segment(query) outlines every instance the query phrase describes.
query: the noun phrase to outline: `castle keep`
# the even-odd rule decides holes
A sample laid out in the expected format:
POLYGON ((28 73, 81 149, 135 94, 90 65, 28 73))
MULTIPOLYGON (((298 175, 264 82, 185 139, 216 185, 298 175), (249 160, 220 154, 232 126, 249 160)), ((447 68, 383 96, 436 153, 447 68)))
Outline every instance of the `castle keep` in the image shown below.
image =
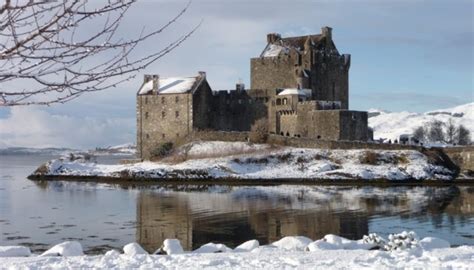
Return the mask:
POLYGON ((163 143, 179 141, 193 133, 205 130, 228 131, 250 131, 258 119, 264 119, 269 133, 284 136, 311 138, 325 140, 367 141, 369 137, 367 112, 349 110, 349 86, 348 81, 351 55, 339 53, 332 39, 332 28, 323 26, 321 34, 296 37, 282 38, 278 33, 267 34, 267 44, 260 56, 251 59, 251 87, 247 90, 241 82, 232 90, 213 90, 207 81, 205 72, 200 72, 194 77, 161 78, 157 75, 144 75, 144 81, 137 94, 137 144, 138 156, 144 159, 151 159, 153 150, 163 143))

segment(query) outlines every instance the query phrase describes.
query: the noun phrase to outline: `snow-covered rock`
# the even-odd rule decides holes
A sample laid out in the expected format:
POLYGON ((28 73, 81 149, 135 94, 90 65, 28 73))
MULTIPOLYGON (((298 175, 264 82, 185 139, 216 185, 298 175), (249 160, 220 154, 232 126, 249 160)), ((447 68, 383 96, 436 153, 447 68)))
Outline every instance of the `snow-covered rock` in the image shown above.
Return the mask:
POLYGON ((29 248, 28 247, 18 246, 0 246, 0 257, 26 257, 31 255, 31 252, 29 248))
POLYGON ((117 257, 121 255, 120 252, 119 252, 116 250, 111 250, 107 251, 104 255, 106 257, 117 257))
POLYGON ((67 241, 60 244, 54 246, 43 253, 39 256, 80 256, 84 255, 82 247, 80 243, 76 241, 67 241))
POLYGON ((317 240, 308 244, 305 250, 313 252, 313 251, 328 250, 334 250, 341 249, 340 246, 333 244, 321 239, 322 240, 317 240))
POLYGON ((248 252, 253 250, 259 247, 259 241, 257 240, 251 240, 247 241, 238 246, 234 249, 234 252, 248 252))
POLYGON ((212 253, 229 252, 233 250, 229 248, 223 244, 208 243, 193 251, 193 253, 212 253))
POLYGON ((141 255, 148 254, 139 244, 134 242, 135 243, 130 243, 124 246, 123 248, 124 254, 131 256, 137 255, 141 255))
POLYGON ((447 241, 439 238, 431 237, 426 237, 421 240, 418 243, 421 248, 425 250, 429 250, 443 248, 448 248, 450 247, 450 243, 447 241))
POLYGON ((160 249, 164 252, 169 255, 177 254, 181 254, 185 252, 184 251, 178 239, 166 239, 163 243, 163 247, 160 249))
POLYGON ((272 243, 271 245, 275 246, 281 249, 292 251, 303 251, 312 241, 311 239, 303 236, 287 236, 277 241, 272 243))

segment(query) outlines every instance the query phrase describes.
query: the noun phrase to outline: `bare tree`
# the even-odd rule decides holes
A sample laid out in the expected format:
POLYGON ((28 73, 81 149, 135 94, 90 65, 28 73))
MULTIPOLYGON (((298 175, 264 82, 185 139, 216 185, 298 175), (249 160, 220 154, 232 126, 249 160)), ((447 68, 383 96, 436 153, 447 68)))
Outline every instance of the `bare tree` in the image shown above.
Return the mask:
POLYGON ((445 133, 446 141, 447 143, 452 144, 456 143, 456 139, 457 129, 452 120, 453 119, 449 119, 446 125, 445 133))
POLYGON ((433 120, 429 125, 428 137, 429 141, 434 142, 443 142, 445 141, 443 128, 444 124, 444 123, 438 120, 433 120))
POLYGON ((421 141, 419 142, 425 141, 426 137, 426 131, 424 127, 421 126, 417 128, 413 131, 413 137, 419 141, 421 141))
POLYGON ((64 103, 85 93, 108 89, 134 77, 138 71, 145 68, 177 47, 189 37, 199 26, 145 55, 138 53, 145 41, 152 40, 178 20, 186 12, 190 2, 174 17, 165 24, 149 31, 142 29, 131 38, 117 35, 118 30, 127 12, 136 0, 83 1, 79 0, 4 0, 0 7, 0 106, 28 105, 33 104, 48 105, 54 103, 64 103))
POLYGON ((457 131, 457 143, 460 145, 467 145, 471 144, 471 142, 470 131, 462 125, 459 125, 457 131))

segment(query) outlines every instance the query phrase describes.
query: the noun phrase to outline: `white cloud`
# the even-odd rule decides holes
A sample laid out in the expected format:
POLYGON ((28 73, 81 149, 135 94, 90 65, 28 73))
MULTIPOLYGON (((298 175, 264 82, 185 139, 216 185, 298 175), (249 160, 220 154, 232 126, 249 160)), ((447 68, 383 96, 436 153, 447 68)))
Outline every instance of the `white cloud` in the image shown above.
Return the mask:
POLYGON ((135 118, 112 118, 102 119, 87 117, 83 117, 52 114, 42 109, 35 107, 13 107, 7 117, 0 120, 0 147, 11 146, 15 146, 34 147, 38 148, 45 147, 59 147, 80 148, 84 149, 99 146, 106 146, 135 141, 135 118))

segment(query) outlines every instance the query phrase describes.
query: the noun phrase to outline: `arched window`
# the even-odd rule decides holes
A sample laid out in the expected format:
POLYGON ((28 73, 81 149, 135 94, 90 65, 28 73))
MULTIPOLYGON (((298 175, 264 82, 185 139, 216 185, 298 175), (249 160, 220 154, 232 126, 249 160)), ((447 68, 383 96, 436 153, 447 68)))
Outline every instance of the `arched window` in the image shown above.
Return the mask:
POLYGON ((288 136, 289 138, 290 135, 288 131, 286 134, 286 136, 288 136))
POLYGON ((276 104, 277 105, 281 105, 281 99, 277 99, 276 104))
POLYGON ((283 105, 286 105, 288 102, 287 98, 284 98, 283 101, 283 105))

